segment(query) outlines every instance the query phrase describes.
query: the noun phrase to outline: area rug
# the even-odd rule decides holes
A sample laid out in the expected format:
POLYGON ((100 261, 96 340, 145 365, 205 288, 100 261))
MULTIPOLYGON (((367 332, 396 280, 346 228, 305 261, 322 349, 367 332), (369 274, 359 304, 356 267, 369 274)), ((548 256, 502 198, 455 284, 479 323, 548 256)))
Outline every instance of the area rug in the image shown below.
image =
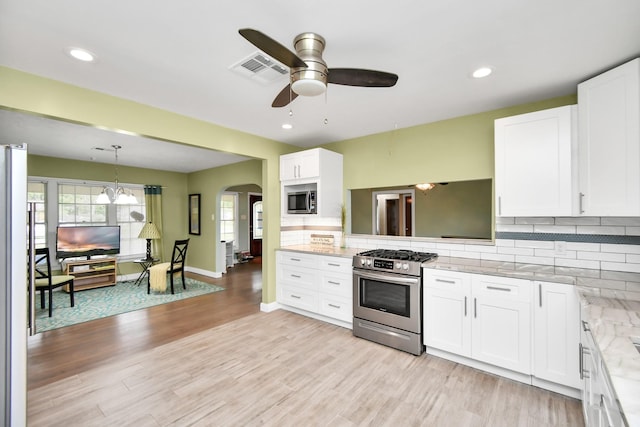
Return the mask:
POLYGON ((147 294, 146 282, 136 286, 135 281, 122 281, 113 286, 80 291, 74 293, 75 306, 70 308, 70 298, 68 292, 54 291, 53 316, 48 318, 48 308, 41 309, 39 291, 36 296, 36 329, 38 333, 58 328, 153 306, 224 290, 224 288, 186 277, 186 290, 182 289, 182 283, 180 279, 174 282, 175 294, 171 294, 169 288, 166 293, 155 293, 147 294))

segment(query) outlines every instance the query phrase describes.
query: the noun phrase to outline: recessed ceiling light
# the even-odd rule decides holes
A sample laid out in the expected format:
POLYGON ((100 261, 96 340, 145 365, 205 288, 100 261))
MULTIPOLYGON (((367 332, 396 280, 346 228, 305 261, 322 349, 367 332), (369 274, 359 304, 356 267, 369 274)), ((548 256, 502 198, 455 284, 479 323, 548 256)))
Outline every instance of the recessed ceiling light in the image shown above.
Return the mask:
POLYGON ((73 48, 68 48, 67 52, 71 56, 76 59, 85 62, 93 62, 95 59, 95 55, 89 51, 84 49, 72 47, 73 48))
POLYGON ((293 128, 293 125, 288 123, 286 123, 282 125, 282 128, 288 130, 293 128))
POLYGON ((475 78, 481 78, 489 76, 491 74, 493 70, 491 68, 487 67, 483 67, 476 69, 471 75, 475 78))

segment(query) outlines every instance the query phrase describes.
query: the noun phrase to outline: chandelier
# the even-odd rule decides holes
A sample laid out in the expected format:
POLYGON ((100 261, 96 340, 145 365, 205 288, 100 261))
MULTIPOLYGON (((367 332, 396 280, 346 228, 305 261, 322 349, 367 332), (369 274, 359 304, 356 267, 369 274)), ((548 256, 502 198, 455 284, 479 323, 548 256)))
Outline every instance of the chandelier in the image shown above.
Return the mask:
POLYGON ((119 186, 118 179, 118 150, 122 148, 120 145, 111 145, 115 152, 115 182, 113 187, 104 186, 96 201, 97 204, 138 204, 138 201, 131 191, 127 192, 123 187, 119 186))

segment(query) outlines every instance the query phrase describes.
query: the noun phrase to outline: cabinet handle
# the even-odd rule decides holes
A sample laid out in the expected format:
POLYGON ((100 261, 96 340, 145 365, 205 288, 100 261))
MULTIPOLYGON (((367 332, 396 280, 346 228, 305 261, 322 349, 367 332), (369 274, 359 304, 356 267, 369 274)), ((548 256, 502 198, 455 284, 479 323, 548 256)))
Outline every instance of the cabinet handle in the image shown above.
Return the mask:
POLYGON ((539 307, 542 307, 542 293, 541 284, 538 285, 539 289, 539 307))
POLYGON ((437 279, 434 280, 437 282, 449 284, 455 284, 455 281, 451 280, 446 280, 437 278, 437 279))
POLYGON ((298 279, 302 278, 301 277, 301 276, 293 274, 291 274, 291 277, 298 279))
POLYGON ((333 308, 340 309, 341 307, 337 305, 333 304, 328 303, 330 304, 327 305, 333 308))
POLYGON ((590 330, 588 326, 588 323, 586 321, 582 321, 582 325, 583 329, 585 332, 589 332, 590 330))
POLYGON ((474 318, 477 318, 477 300, 478 299, 474 298, 474 318))
POLYGON ((578 350, 579 348, 579 367, 580 379, 583 380, 584 378, 584 364, 583 357, 584 359, 583 352, 583 347, 582 343, 579 343, 578 350))
POLYGON ((579 213, 582 214, 584 213, 583 204, 583 202, 585 194, 581 192, 579 194, 579 213))
POLYGON ((500 217, 501 213, 501 196, 498 196, 498 214, 500 217))
POLYGON ((301 260, 302 259, 296 258, 290 258, 290 261, 300 262, 301 260))
POLYGON ((334 263, 328 263, 329 266, 338 267, 340 267, 340 264, 334 263))
POLYGON ((339 282, 331 281, 327 281, 327 283, 334 285, 340 285, 340 283, 339 282))
POLYGON ((465 296, 464 299, 464 316, 467 317, 467 296, 465 296))
POLYGON ((487 286, 487 289, 490 290, 496 290, 500 291, 511 292, 511 290, 510 288, 506 288, 491 286, 487 286))
POLYGON ((301 297, 293 294, 291 294, 290 297, 296 299, 301 299, 301 297))

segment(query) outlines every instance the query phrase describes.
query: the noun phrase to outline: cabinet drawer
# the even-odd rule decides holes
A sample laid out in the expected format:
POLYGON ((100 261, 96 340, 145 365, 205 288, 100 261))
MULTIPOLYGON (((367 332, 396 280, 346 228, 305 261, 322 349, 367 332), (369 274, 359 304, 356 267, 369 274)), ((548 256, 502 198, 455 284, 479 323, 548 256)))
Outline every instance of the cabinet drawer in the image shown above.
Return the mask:
POLYGON ((321 276, 320 289, 321 292, 346 297, 351 297, 353 292, 353 278, 352 274, 339 274, 341 273, 334 274, 328 273, 321 276))
POLYGON ((320 261, 321 265, 321 269, 325 272, 336 272, 348 274, 352 274, 352 258, 348 258, 327 256, 322 256, 320 261))
POLYGON ((424 281, 425 281, 424 285, 429 288, 455 292, 467 292, 468 290, 467 284, 471 282, 471 274, 467 273, 435 270, 431 269, 425 269, 424 281))
POLYGON ((350 323, 353 321, 352 308, 352 302, 350 298, 346 298, 330 295, 320 294, 320 314, 350 323))
POLYGON ((318 268, 318 257, 314 255, 302 253, 294 252, 284 252, 280 251, 278 257, 278 262, 283 265, 288 265, 304 267, 313 268, 318 268))
POLYGON ((479 296, 483 295, 504 300, 508 300, 524 302, 531 302, 532 289, 532 285, 530 281, 521 279, 515 279, 502 277, 478 275, 473 275, 472 282, 472 293, 479 296))
POLYGON ((283 265, 281 268, 281 275, 279 280, 287 284, 316 291, 318 288, 316 279, 318 276, 318 272, 310 269, 291 267, 293 266, 283 265))
POLYGON ((306 289, 288 285, 284 285, 281 287, 279 303, 288 305, 309 311, 317 312, 318 308, 318 296, 317 292, 306 289))

